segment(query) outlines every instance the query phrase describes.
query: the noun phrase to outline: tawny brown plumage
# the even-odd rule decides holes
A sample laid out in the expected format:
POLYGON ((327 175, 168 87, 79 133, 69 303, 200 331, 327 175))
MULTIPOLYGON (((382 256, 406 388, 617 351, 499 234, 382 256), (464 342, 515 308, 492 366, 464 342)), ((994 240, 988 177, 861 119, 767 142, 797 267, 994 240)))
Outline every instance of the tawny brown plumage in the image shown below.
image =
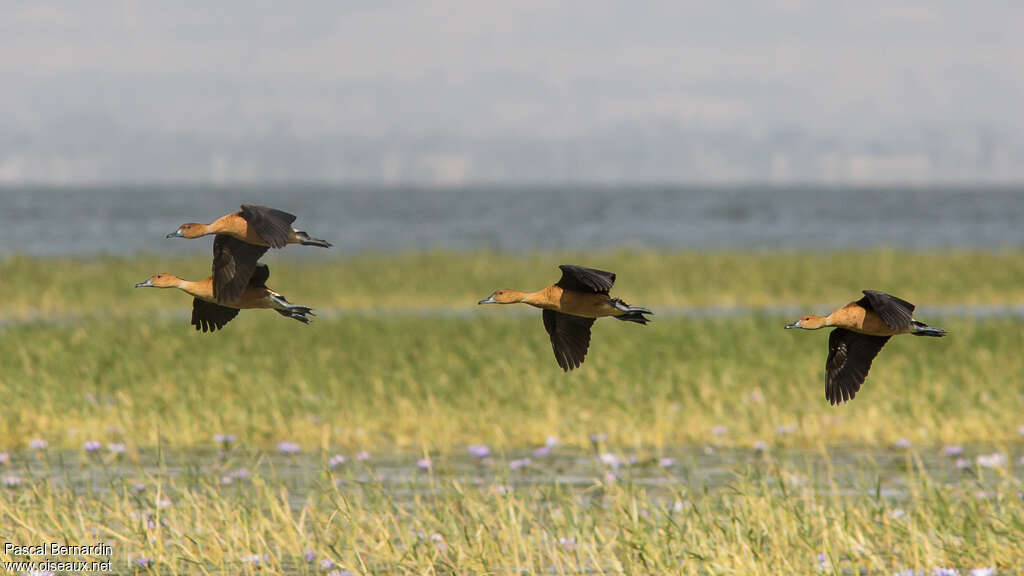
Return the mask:
POLYGON ((171 274, 159 273, 136 285, 138 287, 177 288, 193 296, 193 309, 191 323, 197 330, 213 332, 221 328, 235 317, 240 309, 272 309, 285 316, 308 324, 310 320, 306 315, 313 316, 312 310, 308 307, 290 303, 281 295, 268 288, 265 283, 269 277, 269 268, 264 264, 255 267, 248 284, 238 298, 228 302, 219 301, 214 298, 214 280, 212 276, 200 281, 187 281, 171 274))
POLYGON ((824 317, 809 315, 786 327, 814 330, 826 327, 834 327, 829 339, 829 353, 826 362, 826 399, 833 405, 853 399, 865 380, 874 358, 892 336, 904 334, 939 337, 944 336, 946 332, 913 319, 914 305, 904 300, 879 291, 863 290, 864 297, 841 308, 824 317))
POLYGON ((501 304, 524 303, 541 309, 544 326, 549 335, 556 362, 565 372, 578 367, 583 363, 589 347, 591 326, 598 317, 609 317, 645 324, 649 321, 643 314, 653 314, 650 310, 640 307, 632 307, 619 299, 610 297, 609 293, 615 281, 614 273, 573 265, 561 265, 562 277, 557 283, 535 292, 526 292, 508 289, 497 290, 479 304, 501 304))
POLYGON ((216 301, 224 303, 237 300, 245 289, 260 257, 270 248, 282 248, 288 244, 299 244, 326 247, 332 246, 327 241, 310 237, 307 233, 291 226, 297 216, 283 211, 256 205, 242 205, 240 210, 221 217, 209 224, 185 223, 167 237, 196 238, 211 234, 215 235, 213 266, 213 288, 216 301))

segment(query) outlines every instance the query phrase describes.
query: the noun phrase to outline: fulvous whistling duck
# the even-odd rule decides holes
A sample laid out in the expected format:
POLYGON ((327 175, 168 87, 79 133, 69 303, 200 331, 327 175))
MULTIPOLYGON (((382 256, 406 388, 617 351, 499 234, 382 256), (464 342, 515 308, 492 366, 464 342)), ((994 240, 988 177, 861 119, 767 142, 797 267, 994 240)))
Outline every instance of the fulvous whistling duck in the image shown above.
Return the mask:
POLYGON ((291 226, 297 216, 283 211, 256 205, 242 205, 240 211, 225 215, 210 224, 190 223, 182 224, 175 232, 168 234, 167 238, 196 238, 215 233, 213 269, 213 293, 216 301, 230 303, 239 298, 245 290, 260 258, 269 247, 282 248, 290 243, 328 248, 332 246, 329 242, 311 237, 305 232, 291 226))
POLYGON ((282 315, 307 324, 311 321, 306 315, 315 316, 311 308, 290 303, 281 295, 268 288, 265 283, 269 276, 269 268, 265 265, 257 265, 254 270, 246 288, 240 297, 228 304, 213 298, 213 277, 209 277, 201 281, 191 282, 167 273, 157 273, 135 287, 178 288, 194 297, 191 324, 198 330, 213 332, 221 328, 235 317, 241 309, 273 309, 282 315))
POLYGON ((841 308, 824 317, 808 315, 784 328, 814 330, 826 327, 835 327, 829 338, 829 352, 826 363, 826 384, 825 395, 831 405, 851 400, 859 390, 867 375, 873 360, 892 335, 907 334, 919 336, 943 337, 946 332, 913 319, 914 305, 897 297, 875 290, 863 290, 864 297, 841 308))
POLYGON ((590 329, 596 318, 610 316, 619 320, 636 322, 645 325, 649 320, 643 314, 654 314, 649 309, 630 306, 621 300, 608 296, 616 277, 614 273, 573 265, 559 265, 563 275, 557 283, 536 292, 529 293, 508 289, 497 290, 478 304, 502 304, 525 303, 543 310, 542 314, 544 326, 549 335, 553 351, 558 365, 566 372, 581 365, 585 358, 590 342, 590 329))

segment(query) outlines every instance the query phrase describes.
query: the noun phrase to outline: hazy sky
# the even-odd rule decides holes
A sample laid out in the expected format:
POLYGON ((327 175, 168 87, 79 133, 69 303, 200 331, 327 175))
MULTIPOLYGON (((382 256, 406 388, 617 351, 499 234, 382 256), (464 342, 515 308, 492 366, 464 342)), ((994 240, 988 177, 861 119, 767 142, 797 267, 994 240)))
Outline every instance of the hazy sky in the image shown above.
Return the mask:
POLYGON ((440 2, 366 1, 344 2, 67 2, 0 2, 0 181, 249 180, 272 179, 426 181, 527 180, 814 180, 818 179, 1009 180, 1024 178, 1024 6, 1014 2, 817 2, 794 0, 751 2, 491 2, 476 0, 440 2))

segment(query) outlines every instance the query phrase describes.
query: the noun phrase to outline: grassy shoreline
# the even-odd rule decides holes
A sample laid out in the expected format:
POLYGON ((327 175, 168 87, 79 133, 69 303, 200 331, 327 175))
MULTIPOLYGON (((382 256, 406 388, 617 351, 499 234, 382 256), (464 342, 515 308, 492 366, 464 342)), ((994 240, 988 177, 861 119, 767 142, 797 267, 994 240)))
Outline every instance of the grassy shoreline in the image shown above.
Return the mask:
MULTIPOLYGON (((979 251, 921 252, 886 250, 839 252, 672 252, 618 250, 595 253, 537 253, 521 256, 489 252, 470 253, 438 252, 346 255, 324 254, 296 258, 283 251, 271 251, 265 259, 272 271, 269 285, 295 301, 316 307, 353 309, 392 308, 468 308, 500 286, 536 289, 557 280, 559 263, 580 263, 618 272, 615 294, 650 307, 734 306, 756 308, 787 306, 835 307, 856 298, 863 288, 882 289, 921 305, 1024 305, 1024 251, 983 252, 979 251)), ((209 276, 209 256, 136 255, 123 257, 103 256, 82 258, 10 256, 0 259, 0 318, 21 318, 107 310, 118 313, 187 307, 180 297, 136 291, 133 285, 160 270, 192 280, 209 276)))
POLYGON ((591 434, 607 434, 613 444, 651 447, 719 441, 748 446, 760 441, 815 447, 819 442, 885 445, 903 436, 923 444, 1012 441, 1024 420, 1024 392, 1005 383, 1008 375, 1024 373, 1024 321, 994 319, 943 321, 951 336, 937 341, 898 337, 881 352, 861 393, 847 406, 829 407, 822 396, 827 334, 782 331, 784 319, 768 316, 711 319, 669 318, 644 328, 607 321, 596 324, 588 360, 581 369, 566 375, 555 365, 539 316, 504 315, 494 310, 461 317, 346 317, 322 320, 306 328, 267 312, 243 314, 219 334, 199 334, 184 319, 152 318, 142 312, 129 319, 92 319, 67 326, 39 323, 8 326, 0 339, 0 392, 7 400, 0 428, 0 448, 23 446, 35 435, 56 446, 77 447, 86 437, 107 442, 130 437, 139 445, 207 445, 212 433, 235 433, 264 448, 289 439, 304 445, 347 448, 444 449, 481 442, 499 446, 530 446, 554 434, 575 445, 586 445, 591 434), (726 425, 730 434, 714 439, 711 430, 726 425), (776 432, 781 426, 793 430, 782 438, 776 432))

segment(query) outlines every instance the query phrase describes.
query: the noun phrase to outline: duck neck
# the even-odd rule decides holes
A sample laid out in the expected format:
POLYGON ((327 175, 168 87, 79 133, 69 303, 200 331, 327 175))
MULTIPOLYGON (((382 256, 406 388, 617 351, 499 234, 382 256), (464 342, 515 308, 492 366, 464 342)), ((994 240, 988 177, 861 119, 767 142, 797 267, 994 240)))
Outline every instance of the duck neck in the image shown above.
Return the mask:
POLYGON ((823 317, 824 318, 820 317, 822 321, 822 327, 830 327, 834 325, 833 322, 833 314, 835 313, 832 313, 827 316, 823 317))
POLYGON ((548 289, 543 289, 538 291, 529 293, 516 291, 519 297, 519 302, 525 303, 532 306, 540 308, 546 308, 550 306, 551 302, 551 296, 548 289))
POLYGON ((174 287, 175 287, 193 296, 202 298, 205 294, 205 290, 203 290, 203 282, 196 282, 180 279, 174 287))

